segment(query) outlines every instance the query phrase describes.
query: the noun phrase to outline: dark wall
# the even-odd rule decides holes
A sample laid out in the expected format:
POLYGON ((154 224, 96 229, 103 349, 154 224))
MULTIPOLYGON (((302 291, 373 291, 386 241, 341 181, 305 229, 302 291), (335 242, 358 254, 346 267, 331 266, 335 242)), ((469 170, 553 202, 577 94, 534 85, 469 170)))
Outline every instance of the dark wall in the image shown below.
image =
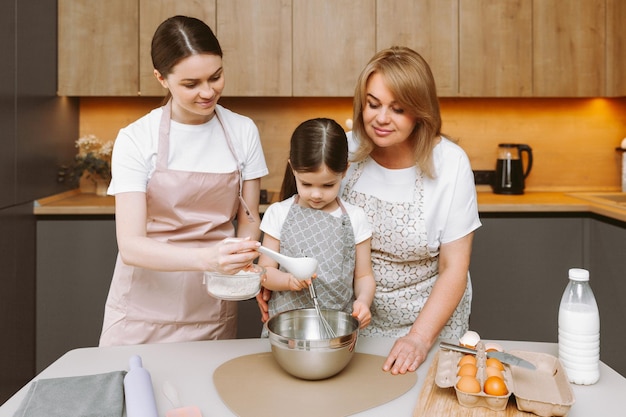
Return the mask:
POLYGON ((35 375, 35 218, 33 214, 33 200, 63 191, 66 187, 57 183, 57 171, 62 163, 71 160, 75 152, 73 140, 78 137, 78 100, 56 97, 57 63, 57 0, 2 0, 0 18, 0 333, 4 342, 0 344, 0 404, 35 375))

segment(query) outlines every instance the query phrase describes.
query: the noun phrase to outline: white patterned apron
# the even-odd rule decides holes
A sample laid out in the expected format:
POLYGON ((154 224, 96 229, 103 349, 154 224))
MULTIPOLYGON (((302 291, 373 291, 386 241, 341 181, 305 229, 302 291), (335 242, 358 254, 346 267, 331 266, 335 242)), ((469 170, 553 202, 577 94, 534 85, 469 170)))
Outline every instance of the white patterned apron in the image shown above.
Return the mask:
MULTIPOLYGON (((347 202, 363 208, 372 226, 372 264, 376 287, 375 297, 371 308, 372 317, 371 324, 359 333, 365 336, 376 336, 399 337, 407 334, 426 302, 438 277, 438 254, 434 255, 428 251, 423 199, 423 174, 418 169, 413 193, 413 202, 388 202, 354 190, 354 186, 362 174, 365 165, 370 159, 369 157, 363 161, 358 162, 352 175, 348 180, 344 189, 342 198, 347 202)), ((471 299, 471 284, 468 276, 468 283, 462 299, 440 334, 441 339, 457 340, 468 329, 471 299)))
MULTIPOLYGON (((317 259, 319 264, 315 281, 315 288, 320 306, 327 309, 341 310, 351 314, 354 297, 353 283, 355 264, 355 240, 353 228, 349 216, 340 200, 337 200, 342 210, 341 216, 337 217, 321 210, 301 207, 296 196, 281 229, 280 253, 287 256, 298 257, 306 256, 317 259)), ((273 293, 269 303, 269 310, 270 316, 283 311, 313 307, 313 303, 308 290, 300 291, 277 291, 273 293)))
MULTIPOLYGON (((126 265, 118 254, 115 270, 106 304, 102 335, 100 339, 100 346, 236 338, 237 302, 219 300, 209 296, 203 284, 203 271, 164 272, 126 265)), ((188 172, 168 169, 169 139, 171 101, 164 106, 160 125, 156 169, 148 183, 146 192, 147 216, 147 236, 153 239, 184 247, 207 247, 225 238, 234 236, 233 220, 241 203, 242 178, 240 169, 229 173, 188 172)), ((227 128, 216 111, 216 118, 222 125, 230 150, 241 167, 227 128)))

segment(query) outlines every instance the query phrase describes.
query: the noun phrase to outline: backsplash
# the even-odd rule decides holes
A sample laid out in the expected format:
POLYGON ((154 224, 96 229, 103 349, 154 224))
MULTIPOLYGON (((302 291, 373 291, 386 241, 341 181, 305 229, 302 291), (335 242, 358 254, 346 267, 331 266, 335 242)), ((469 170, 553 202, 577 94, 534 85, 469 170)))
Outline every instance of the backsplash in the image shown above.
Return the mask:
MULTIPOLYGON (((502 142, 523 143, 532 146, 534 159, 532 171, 526 181, 526 191, 621 191, 621 154, 615 150, 626 135, 626 98, 608 99, 593 98, 589 99, 518 98, 512 99, 442 98, 441 103, 444 133, 458 140, 458 144, 467 152, 474 170, 494 170, 497 145, 502 142)), ((253 118, 259 129, 270 174, 262 179, 262 189, 279 190, 286 163, 290 135, 297 125, 307 119, 317 117, 333 118, 346 128, 346 120, 352 117, 352 100, 348 98, 227 98, 220 99, 220 104, 234 111, 253 118)), ((120 129, 161 104, 161 98, 80 98, 79 135, 93 134, 104 139, 114 139, 120 129)))

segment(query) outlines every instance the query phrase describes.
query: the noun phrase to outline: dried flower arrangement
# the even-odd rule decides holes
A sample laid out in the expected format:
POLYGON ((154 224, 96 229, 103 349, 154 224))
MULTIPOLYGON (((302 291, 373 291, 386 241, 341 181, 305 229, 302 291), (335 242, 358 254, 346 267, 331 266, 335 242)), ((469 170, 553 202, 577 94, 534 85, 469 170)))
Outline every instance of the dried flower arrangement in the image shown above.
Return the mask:
POLYGON ((73 162, 70 166, 62 166, 59 175, 59 180, 63 182, 66 180, 73 185, 78 185, 80 180, 84 175, 95 183, 100 180, 109 182, 111 178, 111 157, 113 146, 113 141, 103 141, 91 133, 76 140, 75 145, 78 150, 73 162))

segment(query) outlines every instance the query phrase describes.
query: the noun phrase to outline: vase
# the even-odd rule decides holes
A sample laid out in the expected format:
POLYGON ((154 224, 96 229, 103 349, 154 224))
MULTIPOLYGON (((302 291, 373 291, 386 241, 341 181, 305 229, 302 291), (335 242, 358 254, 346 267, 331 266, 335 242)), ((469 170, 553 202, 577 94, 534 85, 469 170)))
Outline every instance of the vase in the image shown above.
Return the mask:
POLYGON ((92 194, 96 192, 96 182, 89 172, 84 172, 81 176, 79 180, 79 188, 82 194, 92 194))
POLYGON ((101 196, 106 196, 110 181, 105 179, 100 178, 96 178, 98 179, 95 179, 96 187, 95 191, 96 195, 101 196))

